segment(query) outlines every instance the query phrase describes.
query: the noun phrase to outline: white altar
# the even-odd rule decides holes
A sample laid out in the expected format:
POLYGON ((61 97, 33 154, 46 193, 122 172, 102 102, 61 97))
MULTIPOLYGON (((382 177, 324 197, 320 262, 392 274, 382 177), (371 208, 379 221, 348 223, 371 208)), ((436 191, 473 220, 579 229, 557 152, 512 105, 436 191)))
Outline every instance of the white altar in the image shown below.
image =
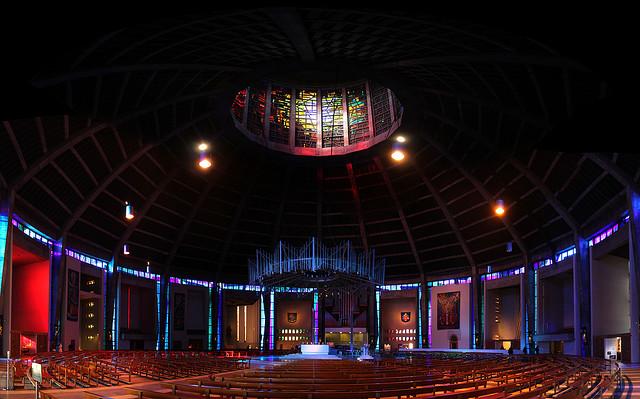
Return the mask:
POLYGON ((301 352, 302 354, 307 356, 312 355, 328 355, 329 353, 329 346, 325 344, 302 344, 301 347, 301 352))
POLYGON ((315 360, 341 360, 338 356, 329 354, 329 345, 322 344, 301 344, 301 353, 296 353, 287 355, 282 357, 285 360, 314 359, 315 360))

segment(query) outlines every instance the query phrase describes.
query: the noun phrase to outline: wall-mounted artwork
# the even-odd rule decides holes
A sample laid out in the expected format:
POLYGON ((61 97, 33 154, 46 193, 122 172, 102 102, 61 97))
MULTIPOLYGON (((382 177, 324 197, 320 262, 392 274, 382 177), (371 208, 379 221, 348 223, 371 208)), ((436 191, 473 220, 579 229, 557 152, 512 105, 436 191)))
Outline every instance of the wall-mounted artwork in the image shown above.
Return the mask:
POLYGON ((182 293, 175 293, 174 298, 174 324, 173 322, 174 331, 184 331, 185 315, 185 295, 182 293))
POLYGON ((437 296, 437 330, 460 329, 460 291, 455 292, 439 293, 437 296))
POLYGON ((67 296, 67 320, 74 321, 78 321, 79 305, 79 272, 75 270, 68 270, 67 277, 68 275, 67 296))
POLYGON ((295 313, 287 313, 287 319, 288 323, 292 323, 292 324, 297 322, 297 313, 293 312, 295 313))
POLYGON ((411 312, 401 312, 400 317, 402 322, 404 323, 408 323, 411 319, 411 312))

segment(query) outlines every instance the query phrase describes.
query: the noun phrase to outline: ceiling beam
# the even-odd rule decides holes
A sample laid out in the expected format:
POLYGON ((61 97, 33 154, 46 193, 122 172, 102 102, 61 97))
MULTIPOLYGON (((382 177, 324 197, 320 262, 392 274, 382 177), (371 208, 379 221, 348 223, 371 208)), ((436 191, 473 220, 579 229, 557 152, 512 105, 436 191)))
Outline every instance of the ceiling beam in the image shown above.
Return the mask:
MULTIPOLYGON (((500 156, 514 167, 539 189, 547 201, 562 218, 574 233, 578 234, 580 229, 579 224, 564 205, 559 201, 544 182, 535 174, 518 160, 511 156, 503 153, 502 151, 496 151, 500 156)), ((442 115, 426 110, 425 112, 439 120, 461 131, 474 137, 488 149, 493 149, 498 148, 496 143, 481 135, 474 129, 460 122, 451 119, 442 115)))
POLYGON ((601 168, 609 173, 621 184, 626 187, 631 189, 637 193, 640 193, 640 186, 628 173, 623 170, 614 162, 603 154, 597 153, 586 153, 585 156, 595 163, 601 168))
POLYGON ((185 71, 220 71, 247 72, 251 69, 243 67, 209 64, 142 64, 138 65, 117 65, 108 67, 80 70, 47 78, 41 78, 33 80, 32 83, 36 88, 42 88, 70 81, 92 77, 100 77, 113 74, 122 73, 160 71, 168 71, 172 70, 185 71))
MULTIPOLYGON (((481 195, 489 206, 493 205, 494 200, 493 196, 489 193, 481 182, 473 175, 454 157, 441 145, 427 133, 420 136, 439 152, 447 158, 447 160, 453 164, 455 168, 467 178, 481 195)), ((520 235, 510 222, 507 217, 501 217, 500 219, 520 249, 524 257, 528 257, 528 250, 520 235)))
POLYGON ((442 196, 440 195, 440 191, 435 188, 433 184, 420 168, 413 159, 411 162, 422 181, 436 201, 440 209, 444 215, 456 238, 459 244, 462 248, 470 267, 476 267, 476 263, 474 259, 471 251, 466 241, 462 235, 459 227, 442 196))
MULTIPOLYGON (((20 175, 11 183, 11 187, 17 192, 26 182, 56 158, 85 139, 105 129, 112 129, 118 125, 129 121, 154 110, 163 108, 174 103, 193 100, 215 94, 218 91, 208 91, 170 99, 161 103, 157 103, 144 108, 138 109, 109 123, 101 123, 85 128, 45 154, 26 168, 25 172, 20 175)), ((215 115, 214 110, 205 114, 211 116, 215 115)), ((200 121, 207 118, 197 118, 196 120, 200 121)), ((166 137, 171 137, 176 134, 170 134, 166 137)))
POLYGON ((277 212, 276 213, 276 219, 274 223, 272 246, 274 248, 279 240, 280 236, 282 220, 289 190, 291 178, 292 173, 293 169, 290 163, 287 163, 285 175, 281 192, 281 196, 277 212))
POLYGON ((283 7, 265 9, 265 12, 285 35, 288 37, 291 43, 296 50, 303 62, 311 62, 315 61, 315 54, 308 32, 300 15, 295 8, 283 7))
POLYGON ((261 169, 264 158, 263 155, 256 164, 249 182, 248 182, 242 195, 240 201, 236 207, 235 212, 227 233, 222 251, 217 263, 217 268, 215 277, 215 281, 219 281, 221 272, 226 263, 226 258, 239 222, 241 217, 244 212, 248 198, 253 190, 257 182, 258 173, 261 169))
POLYGON ((177 175, 178 168, 176 167, 157 185, 151 195, 147 197, 144 205, 137 213, 134 219, 128 225, 124 233, 120 237, 117 244, 112 251, 112 258, 116 259, 123 246, 128 240, 154 204, 159 196, 173 179, 177 175))
POLYGON ((517 64, 546 66, 562 68, 571 68, 588 74, 592 71, 580 63, 568 58, 550 55, 527 55, 511 53, 499 53, 495 54, 477 53, 462 55, 449 55, 424 57, 394 61, 375 65, 374 68, 379 69, 445 64, 460 64, 477 63, 500 64, 517 64))
POLYGON ((425 281, 425 275, 422 262, 416 247, 411 230, 406 219, 405 215, 390 178, 381 160, 378 156, 374 156, 374 161, 383 178, 385 184, 395 206, 409 245, 412 254, 415 260, 420 276, 421 281, 425 281))
POLYGON ((355 176, 353 170, 353 166, 351 162, 347 162, 346 166, 350 182, 352 194, 358 220, 359 229, 360 235, 364 250, 364 252, 368 252, 369 247, 366 230, 362 210, 360 195, 355 176))
POLYGON ((64 238, 66 235, 88 208, 102 192, 104 192, 108 186, 136 161, 157 145, 161 144, 172 136, 176 135, 209 117, 214 113, 211 111, 174 130, 160 140, 153 143, 148 143, 141 147, 121 164, 110 174, 88 195, 84 198, 82 203, 78 206, 60 231, 59 237, 64 238))

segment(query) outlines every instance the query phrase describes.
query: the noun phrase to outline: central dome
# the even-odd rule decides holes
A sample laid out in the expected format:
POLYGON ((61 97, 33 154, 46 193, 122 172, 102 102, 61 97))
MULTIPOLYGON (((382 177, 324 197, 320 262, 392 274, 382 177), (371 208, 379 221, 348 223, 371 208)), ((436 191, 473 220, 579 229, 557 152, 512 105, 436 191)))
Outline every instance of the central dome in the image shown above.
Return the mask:
POLYGON ((246 137, 271 149, 303 156, 324 156, 341 155, 366 149, 386 139, 397 130, 401 123, 403 108, 391 90, 374 82, 365 80, 341 85, 323 86, 308 86, 292 85, 268 82, 246 88, 238 92, 231 107, 231 112, 235 125, 246 137))

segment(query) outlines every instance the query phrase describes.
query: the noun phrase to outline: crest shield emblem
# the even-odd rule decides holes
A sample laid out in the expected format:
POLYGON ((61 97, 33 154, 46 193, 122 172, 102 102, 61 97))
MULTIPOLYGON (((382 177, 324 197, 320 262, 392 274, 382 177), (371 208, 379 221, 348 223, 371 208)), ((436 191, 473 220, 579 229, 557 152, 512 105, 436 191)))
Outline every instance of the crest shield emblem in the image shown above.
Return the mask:
POLYGON ((297 320, 297 313, 287 313, 287 319, 288 323, 295 323, 297 320))
POLYGON ((402 322, 406 323, 410 321, 411 319, 411 312, 401 312, 401 313, 400 317, 402 322))

